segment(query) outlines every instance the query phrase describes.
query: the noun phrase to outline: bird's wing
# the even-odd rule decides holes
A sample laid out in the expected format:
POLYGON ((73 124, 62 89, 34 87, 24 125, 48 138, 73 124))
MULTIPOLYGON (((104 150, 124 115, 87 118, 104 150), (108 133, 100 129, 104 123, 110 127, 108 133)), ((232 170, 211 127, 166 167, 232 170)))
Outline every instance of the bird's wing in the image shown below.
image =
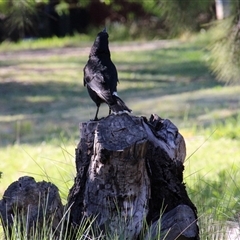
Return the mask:
POLYGON ((85 68, 84 73, 84 85, 86 85, 92 89, 93 91, 97 93, 97 95, 107 103, 111 104, 113 101, 112 95, 110 89, 101 72, 93 73, 87 68, 85 68))

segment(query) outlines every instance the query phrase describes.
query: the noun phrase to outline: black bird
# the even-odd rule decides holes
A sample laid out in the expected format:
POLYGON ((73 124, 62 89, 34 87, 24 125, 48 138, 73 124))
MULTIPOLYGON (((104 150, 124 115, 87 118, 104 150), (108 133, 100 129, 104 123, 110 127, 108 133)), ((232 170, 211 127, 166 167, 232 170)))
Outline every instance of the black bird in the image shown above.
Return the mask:
POLYGON ((97 106, 96 114, 94 120, 98 120, 97 116, 99 109, 101 103, 107 103, 109 107, 109 115, 113 110, 113 113, 126 112, 132 112, 125 104, 117 95, 117 82, 119 82, 116 68, 111 59, 110 51, 108 45, 108 34, 105 28, 103 31, 98 34, 92 47, 89 55, 89 59, 84 69, 84 86, 87 86, 88 91, 90 96, 97 106))

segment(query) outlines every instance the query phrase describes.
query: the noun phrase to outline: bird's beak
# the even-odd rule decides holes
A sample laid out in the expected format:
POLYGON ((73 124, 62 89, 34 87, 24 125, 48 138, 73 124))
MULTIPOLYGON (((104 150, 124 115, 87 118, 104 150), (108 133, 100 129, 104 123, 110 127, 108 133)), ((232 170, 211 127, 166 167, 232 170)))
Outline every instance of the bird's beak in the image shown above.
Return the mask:
POLYGON ((102 31, 102 32, 106 32, 107 34, 107 31, 106 26, 102 31))

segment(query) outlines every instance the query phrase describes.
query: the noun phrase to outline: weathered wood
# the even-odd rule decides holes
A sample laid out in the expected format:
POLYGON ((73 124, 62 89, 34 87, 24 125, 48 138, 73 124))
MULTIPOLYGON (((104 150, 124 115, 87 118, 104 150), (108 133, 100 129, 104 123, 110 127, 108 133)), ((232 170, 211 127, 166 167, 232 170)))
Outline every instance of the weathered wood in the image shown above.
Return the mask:
POLYGON ((164 213, 160 216, 159 220, 156 221, 151 225, 145 238, 145 240, 153 239, 168 240, 178 239, 179 240, 195 239, 198 234, 198 228, 196 224, 196 221, 195 214, 191 208, 189 206, 185 205, 178 205, 178 206, 166 213, 164 213), (161 228, 160 230, 161 234, 160 238, 158 238, 159 232, 159 227, 161 228))
POLYGON ((147 136, 141 124, 137 124, 139 118, 134 120, 129 115, 125 114, 115 122, 116 116, 113 115, 109 116, 109 121, 90 122, 82 125, 83 132, 81 141, 77 153, 76 164, 79 178, 76 179, 82 178, 76 192, 75 186, 72 190, 69 199, 69 204, 73 204, 71 212, 77 211, 78 215, 72 214, 73 222, 79 223, 82 217, 88 217, 97 215, 97 220, 98 226, 103 230, 106 226, 111 232, 122 231, 116 234, 136 238, 142 228, 142 221, 146 216, 148 211, 147 206, 147 202, 149 198, 149 185, 150 185, 145 162, 145 157, 147 149, 147 136))
POLYGON ((151 198, 149 202, 149 211, 147 221, 151 222, 160 217, 160 212, 164 211, 167 212, 182 204, 190 206, 196 213, 196 208, 189 198, 187 194, 185 186, 183 182, 183 173, 184 167, 183 163, 186 155, 186 149, 184 140, 181 134, 179 133, 177 128, 171 121, 162 119, 156 115, 152 115, 149 121, 148 125, 155 127, 150 129, 146 127, 150 139, 146 159, 150 168, 149 175, 151 182, 151 198))
POLYGON ((0 202, 0 214, 3 228, 7 239, 29 239, 32 237, 35 239, 45 239, 43 229, 45 229, 45 233, 51 229, 54 236, 58 237, 60 228, 57 228, 63 216, 63 206, 56 186, 51 183, 43 181, 41 182, 37 182, 31 177, 25 176, 14 182, 10 185, 4 193, 3 198, 0 202))
POLYGON ((124 239, 137 239, 142 234, 145 218, 150 226, 156 225, 158 221, 162 221, 161 235, 166 237, 166 233, 173 229, 171 233, 179 239, 198 239, 198 234, 196 209, 187 194, 183 180, 184 161, 186 154, 186 149, 184 140, 176 127, 171 121, 162 119, 153 114, 148 121, 145 117, 138 117, 122 114, 120 115, 111 115, 97 122, 92 121, 82 124, 81 129, 82 133, 80 142, 76 150, 76 159, 77 175, 73 186, 69 193, 68 204, 71 209, 71 222, 77 227, 83 218, 96 217, 96 225, 105 233, 116 234, 124 239), (184 226, 189 222, 189 226, 184 230, 184 226), (189 211, 183 213, 187 206, 189 211), (182 213, 176 216, 175 212, 182 213), (160 217, 164 214, 165 218, 160 217))

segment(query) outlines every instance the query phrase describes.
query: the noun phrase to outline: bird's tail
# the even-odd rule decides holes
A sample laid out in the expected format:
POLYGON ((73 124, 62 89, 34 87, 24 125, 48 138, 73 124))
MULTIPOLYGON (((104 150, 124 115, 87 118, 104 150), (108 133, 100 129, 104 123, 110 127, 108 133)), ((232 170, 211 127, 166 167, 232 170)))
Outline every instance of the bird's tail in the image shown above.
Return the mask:
POLYGON ((132 112, 132 110, 128 108, 121 98, 115 95, 113 95, 114 104, 112 105, 110 105, 110 109, 115 113, 122 112, 130 112, 128 113, 132 112))

